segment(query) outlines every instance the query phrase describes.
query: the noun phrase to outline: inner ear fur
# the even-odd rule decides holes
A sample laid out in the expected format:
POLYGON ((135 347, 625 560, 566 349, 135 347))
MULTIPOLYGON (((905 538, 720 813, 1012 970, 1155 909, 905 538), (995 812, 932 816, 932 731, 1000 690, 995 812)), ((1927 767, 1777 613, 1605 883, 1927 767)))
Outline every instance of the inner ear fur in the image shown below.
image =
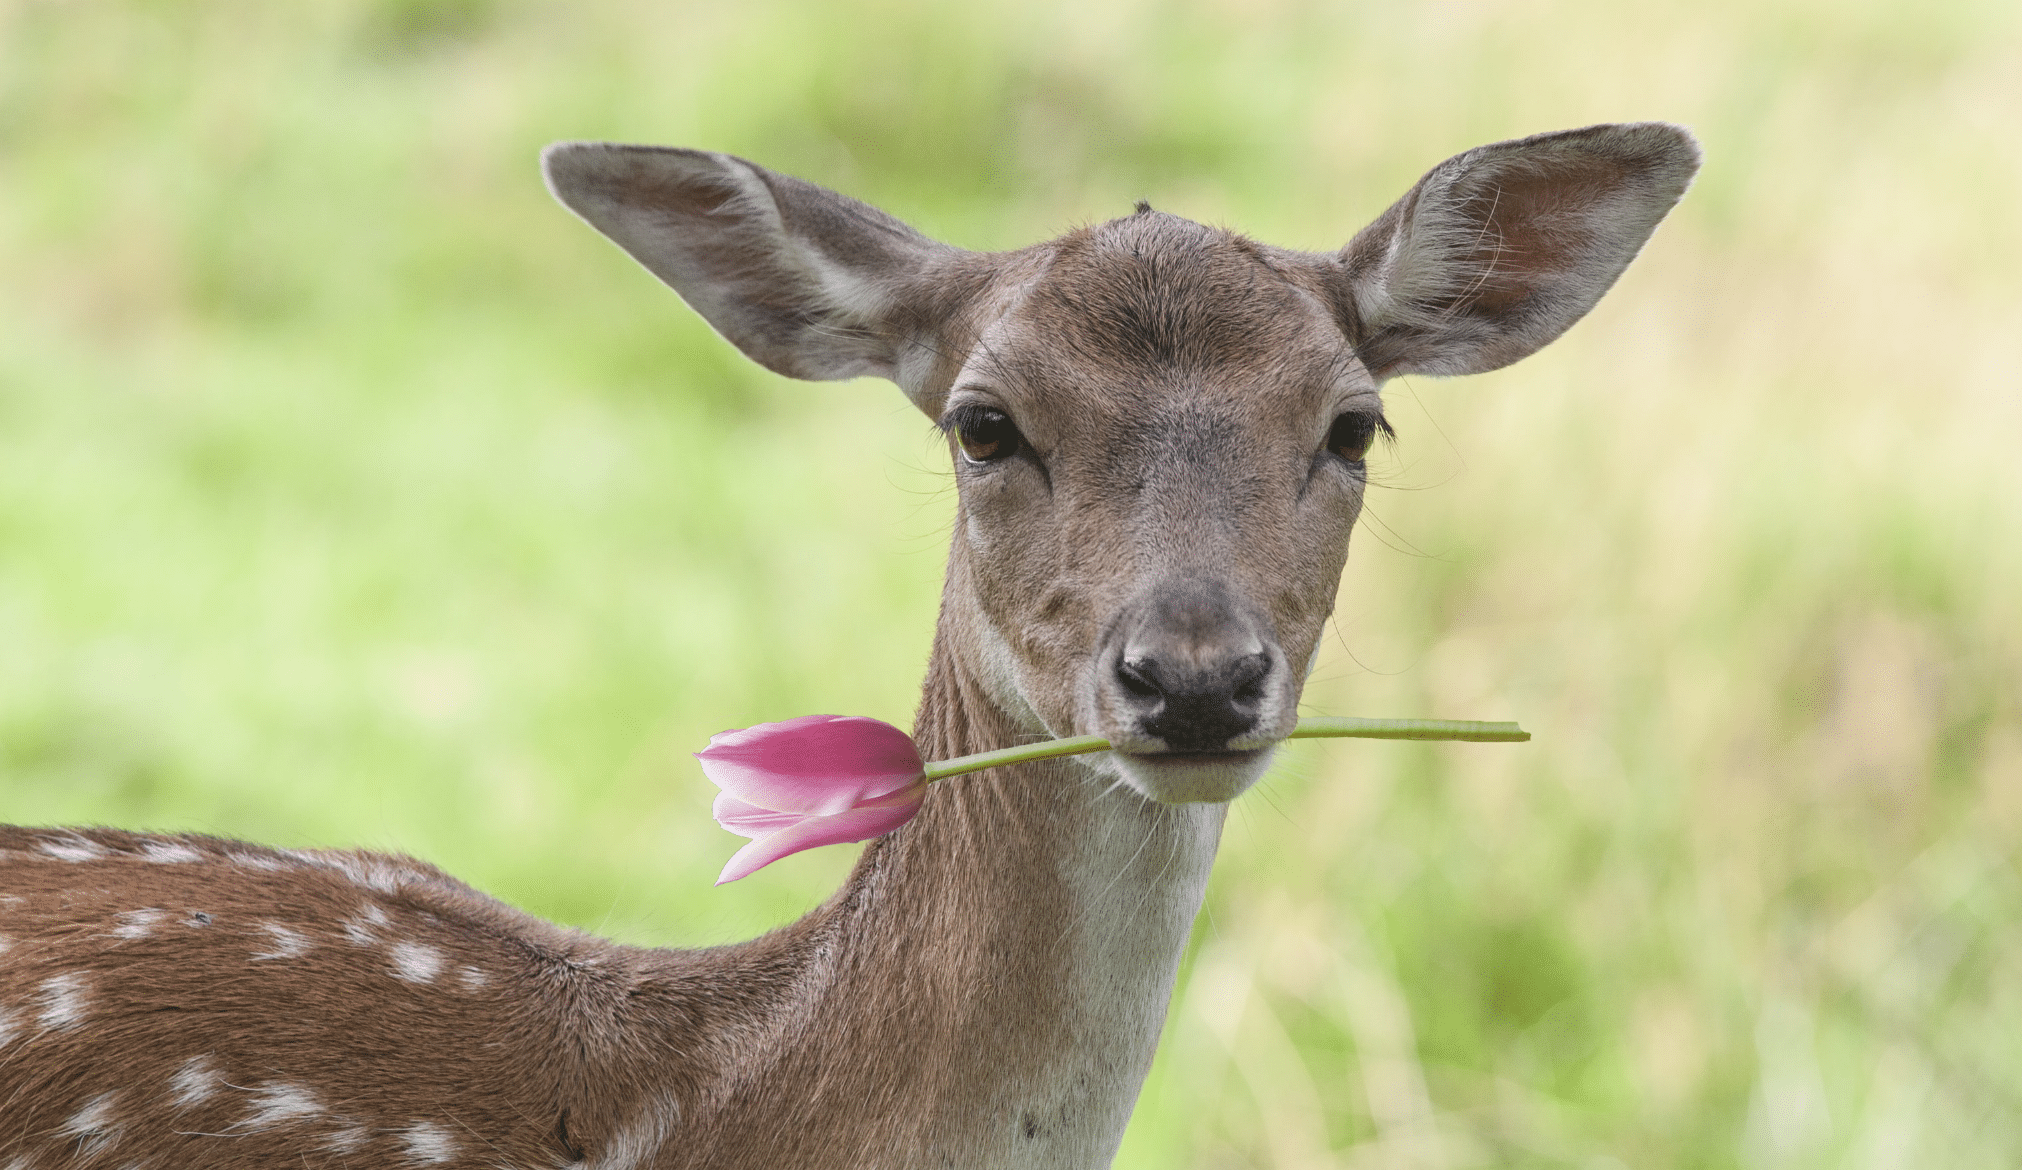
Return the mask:
POLYGON ((1459 375, 1496 369, 1528 355, 1553 340, 1588 312, 1619 276, 1688 186, 1701 161, 1696 140, 1679 126, 1648 123, 1596 126, 1487 145, 1455 156, 1431 170, 1405 195, 1333 257, 1311 258, 1323 266, 1343 325, 1364 364, 1379 380, 1404 374, 1459 375))
POLYGON ((874 207, 730 155, 693 150, 571 141, 550 146, 543 154, 543 171, 553 195, 670 286, 726 339, 768 369, 797 379, 834 380, 874 374, 899 382, 914 349, 935 349, 934 329, 952 313, 951 297, 965 282, 935 277, 959 268, 967 253, 929 239, 874 207))

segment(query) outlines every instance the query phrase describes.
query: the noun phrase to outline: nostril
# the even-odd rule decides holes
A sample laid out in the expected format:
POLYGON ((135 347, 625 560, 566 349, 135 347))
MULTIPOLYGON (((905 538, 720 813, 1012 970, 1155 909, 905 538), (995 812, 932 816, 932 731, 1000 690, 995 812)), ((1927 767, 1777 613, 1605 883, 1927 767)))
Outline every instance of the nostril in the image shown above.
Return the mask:
POLYGON ((1235 663, 1231 671, 1232 697, 1237 704, 1252 705, 1261 702, 1264 696, 1264 685, 1270 674, 1271 660, 1267 654, 1259 653, 1246 656, 1235 663))
POLYGON ((1124 659, 1119 662, 1116 673, 1125 690, 1135 697, 1147 699, 1160 697, 1164 692, 1156 680, 1156 665, 1147 659, 1124 659))

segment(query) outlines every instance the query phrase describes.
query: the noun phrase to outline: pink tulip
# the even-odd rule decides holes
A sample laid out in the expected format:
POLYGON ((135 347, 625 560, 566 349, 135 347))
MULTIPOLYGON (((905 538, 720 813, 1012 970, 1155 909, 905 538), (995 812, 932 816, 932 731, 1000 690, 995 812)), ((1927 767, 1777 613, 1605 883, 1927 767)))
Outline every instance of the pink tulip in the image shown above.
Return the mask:
POLYGON ((697 756, 707 777, 723 790, 714 802, 714 818, 727 830, 754 839, 731 858, 715 884, 737 880, 782 857, 817 846, 866 840, 883 835, 910 820, 920 808, 928 781, 922 759, 911 739, 898 728, 871 718, 816 715, 718 733, 697 756))
MULTIPOLYGON (((1091 735, 1031 742, 926 764, 910 738, 896 727, 871 718, 817 715, 719 733, 698 756, 706 775, 723 790, 714 803, 714 818, 727 830, 754 839, 731 858, 715 884, 737 880, 785 856, 817 846, 870 840, 899 827, 917 815, 929 782, 995 767, 1110 750, 1109 740, 1091 735)), ((1519 742, 1531 738, 1515 724, 1406 719, 1390 720, 1324 716, 1302 718, 1287 738, 1356 737, 1384 739, 1519 742)))

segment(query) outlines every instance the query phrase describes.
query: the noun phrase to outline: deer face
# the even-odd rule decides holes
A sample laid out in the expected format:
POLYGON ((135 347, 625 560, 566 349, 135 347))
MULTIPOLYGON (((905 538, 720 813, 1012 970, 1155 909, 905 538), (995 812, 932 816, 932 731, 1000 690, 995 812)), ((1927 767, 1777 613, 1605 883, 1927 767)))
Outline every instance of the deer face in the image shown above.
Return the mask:
POLYGON ((1150 209, 1013 254, 973 254, 932 242, 871 207, 724 154, 566 143, 544 157, 555 194, 680 292, 728 339, 771 370, 806 379, 887 376, 947 433, 960 497, 942 629, 957 660, 1001 709, 1035 735, 1102 734, 1116 746, 1109 766, 1143 796, 1165 802, 1227 801, 1252 784, 1295 721, 1300 691, 1332 604, 1367 480, 1363 454, 1385 425, 1378 387, 1397 373, 1455 374, 1496 368, 1536 350, 1581 317, 1616 278, 1690 181, 1698 153, 1684 131, 1656 124, 1598 127, 1483 147, 1446 161, 1338 253, 1281 251, 1150 209))
POLYGON ((1303 678, 1329 614, 1367 475, 1362 456, 1383 422, 1377 389, 1306 272, 1233 235, 1149 210, 1044 247, 1031 278, 1012 282, 938 404, 961 496, 953 554, 963 584, 948 596, 968 630, 969 669, 1032 730, 1108 737, 1120 776, 1145 795, 1164 800, 1225 800, 1248 786, 1293 724, 1303 678))

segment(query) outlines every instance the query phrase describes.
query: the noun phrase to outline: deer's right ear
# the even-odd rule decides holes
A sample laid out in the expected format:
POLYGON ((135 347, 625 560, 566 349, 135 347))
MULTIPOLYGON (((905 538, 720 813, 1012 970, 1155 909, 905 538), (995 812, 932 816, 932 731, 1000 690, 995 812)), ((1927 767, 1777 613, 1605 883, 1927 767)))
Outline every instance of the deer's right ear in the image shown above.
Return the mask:
POLYGON ((543 171, 553 195, 670 286, 723 336, 750 357, 775 372, 802 379, 831 380, 874 374, 899 381, 910 352, 937 346, 932 334, 946 313, 947 284, 928 279, 966 253, 930 240, 873 207, 729 155, 692 150, 571 141, 552 145, 543 152, 543 171))
POLYGON ((1592 308, 1683 194, 1699 165, 1699 150, 1690 133, 1669 124, 1647 123, 1594 126, 1479 147, 1441 163, 1336 256, 1324 258, 1338 311, 1363 363, 1379 379, 1413 373, 1444 375, 1484 372, 1514 362, 1552 341, 1592 308))

